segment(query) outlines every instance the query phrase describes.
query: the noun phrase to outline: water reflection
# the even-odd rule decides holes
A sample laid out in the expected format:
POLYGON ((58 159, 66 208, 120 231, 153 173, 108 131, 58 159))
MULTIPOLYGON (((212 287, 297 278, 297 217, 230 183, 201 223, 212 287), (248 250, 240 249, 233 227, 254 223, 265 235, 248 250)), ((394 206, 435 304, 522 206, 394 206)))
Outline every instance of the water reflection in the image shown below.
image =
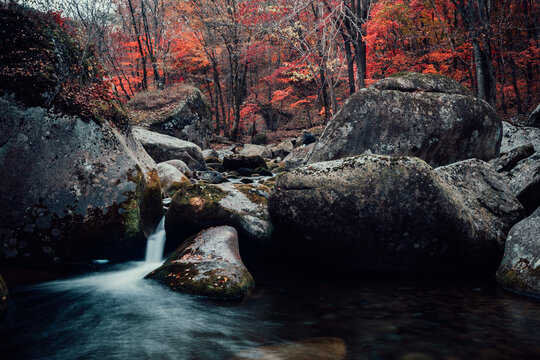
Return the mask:
POLYGON ((100 359, 228 359, 254 348, 310 338, 340 338, 346 346, 347 359, 461 359, 540 358, 540 302, 505 293, 491 284, 462 284, 436 280, 352 279, 346 281, 263 278, 249 297, 237 302, 220 302, 174 293, 151 282, 141 280, 142 276, 160 264, 130 263, 108 272, 13 290, 8 318, 0 327, 0 351, 3 359, 68 359, 77 358, 100 359))

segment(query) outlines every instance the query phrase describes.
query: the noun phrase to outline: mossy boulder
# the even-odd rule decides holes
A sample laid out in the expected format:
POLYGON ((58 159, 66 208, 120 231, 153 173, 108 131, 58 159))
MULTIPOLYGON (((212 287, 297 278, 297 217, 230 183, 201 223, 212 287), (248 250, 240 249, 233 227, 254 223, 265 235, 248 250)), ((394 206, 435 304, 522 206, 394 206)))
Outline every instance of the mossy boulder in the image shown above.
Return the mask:
POLYGON ((238 246, 238 238, 236 230, 229 226, 219 226, 202 231, 183 242, 166 261, 161 267, 148 274, 145 278, 155 280, 167 286, 172 290, 207 297, 223 299, 235 299, 245 296, 254 286, 253 278, 241 259, 238 246))
POLYGON ((203 148, 208 146, 210 138, 212 134, 212 121, 210 105, 202 92, 193 86, 183 85, 178 86, 162 90, 144 92, 136 95, 127 105, 132 115, 132 120, 134 124, 148 128, 150 130, 194 143, 203 148))
POLYGON ((211 226, 229 225, 234 227, 239 231, 241 238, 246 238, 262 244, 269 243, 273 229, 269 221, 267 209, 267 203, 270 189, 262 185, 245 185, 226 183, 215 185, 200 183, 196 184, 186 184, 179 189, 173 197, 169 208, 166 214, 166 228, 168 240, 177 244, 188 236, 211 226))
POLYGON ((414 156, 422 159, 434 167, 472 158, 488 160, 498 157, 501 142, 502 130, 501 122, 493 108, 483 100, 476 98, 461 90, 462 86, 450 79, 419 74, 408 74, 404 79, 400 77, 382 80, 368 89, 357 92, 347 99, 341 110, 332 118, 310 154, 307 163, 312 163, 331 160, 367 153, 397 156, 414 156))
POLYGON ((514 226, 509 233, 506 242, 504 256, 496 275, 498 281, 505 289, 516 292, 540 298, 540 206, 534 213, 514 226))
POLYGON ((153 231, 162 216, 161 193, 157 172, 153 171, 156 165, 136 140, 128 129, 120 129, 107 123, 100 124, 40 107, 24 107, 10 97, 0 97, 0 170, 3 175, 0 179, 0 240, 0 259, 14 263, 61 262, 75 262, 101 258, 113 260, 125 260, 143 257, 146 239, 145 235, 153 231))
POLYGON ((173 195, 180 188, 184 182, 189 182, 189 179, 176 167, 171 164, 166 162, 162 162, 157 165, 158 174, 163 196, 165 197, 169 197, 173 195))
POLYGON ((376 155, 365 155, 307 165, 280 176, 269 200, 269 214, 275 229, 275 241, 280 250, 294 261, 317 267, 358 269, 462 272, 468 275, 492 275, 501 259, 506 233, 512 225, 523 217, 523 209, 502 178, 486 163, 461 164, 451 169, 435 170, 421 159, 410 157, 391 157, 376 155))
POLYGON ((0 275, 0 321, 3 320, 7 311, 8 302, 9 294, 7 286, 1 274, 0 275))

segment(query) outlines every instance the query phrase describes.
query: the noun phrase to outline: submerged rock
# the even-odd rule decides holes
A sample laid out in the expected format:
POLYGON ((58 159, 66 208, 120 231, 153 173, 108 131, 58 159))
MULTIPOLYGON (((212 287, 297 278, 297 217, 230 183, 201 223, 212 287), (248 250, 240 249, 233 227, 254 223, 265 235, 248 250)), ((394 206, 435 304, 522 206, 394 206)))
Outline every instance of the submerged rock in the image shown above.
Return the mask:
POLYGON ((371 153, 397 156, 402 155, 419 157, 435 167, 470 158, 489 160, 498 156, 501 141, 502 129, 501 122, 494 110, 484 101, 471 96, 462 86, 450 79, 444 77, 421 74, 407 74, 404 78, 400 77, 382 80, 366 90, 358 91, 347 100, 340 111, 331 119, 310 155, 308 163, 331 160, 364 153, 371 153))
POLYGON ((8 302, 9 294, 7 286, 1 274, 0 275, 0 320, 1 322, 4 318, 7 311, 8 302))
POLYGON ((281 360, 340 360, 346 358, 347 352, 345 343, 340 338, 327 338, 321 337, 319 338, 310 338, 297 341, 279 344, 263 346, 244 351, 233 357, 233 360, 246 360, 251 359, 268 360, 272 359, 281 360))
POLYGON ((235 299, 245 296, 254 286, 254 280, 242 261, 239 253, 237 231, 229 226, 221 226, 205 230, 186 240, 166 261, 161 267, 148 274, 145 278, 155 280, 167 286, 172 290, 197 295, 222 299, 235 299))
POLYGON ((239 231, 241 236, 247 237, 261 243, 267 243, 271 241, 272 227, 269 220, 267 206, 267 199, 270 189, 265 186, 260 186, 225 183, 217 185, 203 184, 199 183, 182 186, 172 199, 170 207, 166 214, 166 228, 168 238, 174 241, 181 241, 186 237, 203 229, 214 226, 227 225, 233 226, 239 231))
POLYGON ((191 170, 206 170, 207 168, 203 157, 201 148, 195 144, 187 141, 182 140, 169 136, 139 128, 134 128, 134 132, 136 139, 140 142, 151 157, 158 163, 177 159, 181 160, 188 165, 191 170))
POLYGON ((281 245, 283 254, 288 254, 298 261, 306 261, 309 266, 328 266, 390 270, 439 270, 456 272, 492 274, 501 259, 506 233, 514 223, 523 218, 523 209, 510 191, 503 178, 482 161, 474 160, 435 170, 418 158, 365 155, 338 160, 307 165, 280 176, 269 200, 269 212, 276 234, 276 241, 281 245))
POLYGON ((534 213, 514 226, 509 233, 506 241, 504 257, 496 275, 498 281, 505 289, 516 292, 536 297, 540 297, 540 206, 534 213))
POLYGON ((143 257, 146 236, 153 231, 162 216, 161 191, 155 163, 134 138, 129 130, 122 131, 105 123, 99 124, 76 117, 52 112, 40 107, 24 108, 8 98, 0 98, 0 145, 0 169, 3 175, 0 179, 0 239, 0 257, 13 262, 70 261, 82 261, 100 258, 115 260, 143 257))

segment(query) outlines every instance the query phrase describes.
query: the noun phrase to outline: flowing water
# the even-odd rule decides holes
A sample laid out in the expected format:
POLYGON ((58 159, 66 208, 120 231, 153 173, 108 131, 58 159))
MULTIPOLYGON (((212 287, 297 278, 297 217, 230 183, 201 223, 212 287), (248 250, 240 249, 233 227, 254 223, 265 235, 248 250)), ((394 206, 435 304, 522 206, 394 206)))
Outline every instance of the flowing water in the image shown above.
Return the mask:
POLYGON ((265 275, 255 276, 257 286, 252 293, 241 301, 221 302, 172 292, 152 282, 143 280, 144 275, 161 264, 159 250, 165 234, 159 229, 149 241, 148 261, 104 266, 100 272, 67 279, 12 289, 8 316, 0 326, 0 359, 229 359, 240 352, 257 347, 316 337, 340 338, 346 346, 347 359, 536 359, 540 358, 540 302, 504 292, 494 284, 462 283, 439 279, 383 278, 378 279, 365 276, 331 279, 277 277, 265 275))
POLYGON ((165 228, 165 215, 161 220, 156 229, 154 233, 148 237, 145 258, 145 262, 152 263, 160 262, 162 260, 165 243, 166 239, 165 228))

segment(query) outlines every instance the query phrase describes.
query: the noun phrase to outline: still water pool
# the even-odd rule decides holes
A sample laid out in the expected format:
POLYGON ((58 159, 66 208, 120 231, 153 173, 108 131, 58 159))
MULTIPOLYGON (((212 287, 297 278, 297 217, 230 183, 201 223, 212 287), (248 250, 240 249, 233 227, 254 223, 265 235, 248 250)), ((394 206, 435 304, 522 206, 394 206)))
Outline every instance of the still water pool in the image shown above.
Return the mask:
POLYGON ((133 262, 114 266, 100 272, 68 279, 12 289, 8 317, 0 326, 0 359, 229 359, 242 352, 261 346, 287 343, 317 337, 340 339, 345 345, 347 359, 398 359, 409 360, 444 359, 540 359, 540 302, 505 292, 494 284, 458 283, 450 281, 385 278, 375 279, 361 276, 348 279, 282 279, 271 276, 256 277, 257 286, 251 294, 241 301, 223 302, 174 293, 154 283, 142 280, 143 276, 159 264, 133 262))

